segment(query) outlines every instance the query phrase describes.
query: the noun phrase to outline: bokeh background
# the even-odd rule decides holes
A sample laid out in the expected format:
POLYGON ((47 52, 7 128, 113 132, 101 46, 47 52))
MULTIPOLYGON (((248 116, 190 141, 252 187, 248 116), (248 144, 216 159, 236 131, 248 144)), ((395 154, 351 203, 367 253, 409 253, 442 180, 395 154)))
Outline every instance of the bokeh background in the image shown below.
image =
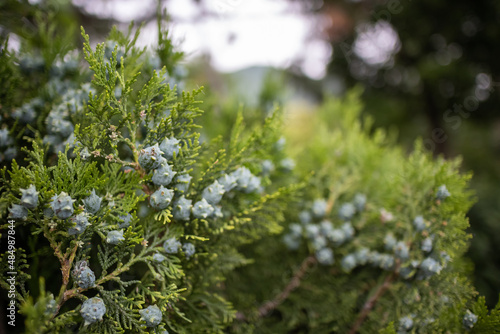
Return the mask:
POLYGON ((144 46, 154 45, 158 31, 157 14, 165 10, 169 18, 168 26, 178 49, 184 53, 178 73, 187 79, 186 89, 204 85, 210 93, 210 107, 217 107, 217 101, 237 100, 251 108, 270 108, 278 101, 289 115, 299 110, 312 111, 328 96, 341 96, 355 86, 362 87, 365 114, 373 116, 376 126, 390 131, 406 149, 410 150, 415 139, 422 138, 426 148, 434 154, 448 157, 463 156, 463 171, 473 171, 472 187, 476 191, 478 201, 469 214, 473 237, 469 254, 475 265, 474 279, 478 292, 485 295, 490 306, 497 303, 500 290, 500 64, 500 2, 492 0, 379 0, 62 0, 0 0, 0 34, 9 35, 9 49, 18 49, 20 38, 28 37, 36 30, 35 7, 45 7, 58 13, 54 18, 65 27, 68 38, 81 45, 79 27, 83 25, 95 43, 103 41, 113 25, 126 31, 132 21, 143 24, 139 43, 144 46))

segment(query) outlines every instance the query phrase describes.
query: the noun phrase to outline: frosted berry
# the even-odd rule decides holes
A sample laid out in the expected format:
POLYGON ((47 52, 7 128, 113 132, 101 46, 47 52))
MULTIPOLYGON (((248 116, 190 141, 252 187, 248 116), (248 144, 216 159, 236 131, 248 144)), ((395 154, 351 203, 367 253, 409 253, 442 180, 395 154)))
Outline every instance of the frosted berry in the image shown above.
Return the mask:
POLYGON ((356 194, 354 198, 353 203, 356 209, 356 210, 360 212, 364 210, 366 203, 367 199, 366 195, 362 194, 356 194))
POLYGON ((312 239, 312 247, 314 250, 318 250, 323 248, 327 246, 327 240, 324 236, 320 235, 319 235, 312 239))
POLYGON ((317 218, 321 218, 325 216, 327 207, 327 202, 323 199, 316 199, 313 203, 312 208, 312 212, 313 216, 317 218))
POLYGON ((301 238, 291 234, 287 234, 283 236, 283 241, 289 250, 295 250, 299 248, 301 243, 301 238))
POLYGON ((21 205, 15 204, 14 203, 10 209, 9 207, 10 217, 12 218, 19 219, 23 219, 27 218, 28 214, 28 209, 25 207, 21 205))
POLYGON ((158 263, 162 263, 166 258, 166 257, 159 253, 155 253, 153 256, 153 261, 157 262, 158 263))
POLYGON ((22 194, 21 200, 20 204, 29 209, 33 209, 37 207, 38 205, 38 191, 37 193, 36 188, 34 185, 30 185, 27 189, 22 189, 20 190, 22 194))
POLYGON ((286 158, 280 161, 280 167, 286 171, 291 171, 295 168, 296 164, 294 160, 290 158, 286 158))
POLYGON ((360 265, 365 265, 369 260, 370 251, 369 249, 365 247, 358 250, 355 254, 356 258, 356 262, 360 265))
POLYGON ((217 180, 224 188, 225 191, 228 192, 235 188, 237 185, 237 178, 232 174, 225 174, 217 180))
POLYGON ((413 220, 413 224, 416 230, 420 232, 424 230, 427 227, 423 217, 422 216, 418 216, 413 220))
POLYGON ((107 243, 116 245, 117 244, 120 242, 125 240, 124 236, 123 235, 124 231, 122 230, 115 230, 108 232, 106 240, 107 243))
POLYGON ((182 247, 183 250, 185 254, 188 259, 195 254, 195 246, 191 243, 185 243, 182 247))
POLYGON ((345 221, 347 221, 351 220, 354 215, 356 211, 356 210, 355 206, 351 203, 344 203, 339 209, 338 214, 339 218, 345 221))
POLYGON ((82 160, 86 161, 87 160, 91 157, 91 155, 87 147, 84 147, 80 152, 79 154, 82 160))
POLYGON ((155 170, 152 179, 152 181, 155 185, 160 186, 166 186, 171 183, 173 179, 176 174, 176 172, 172 170, 172 167, 166 162, 160 166, 160 167, 155 170))
POLYGON ((183 220, 185 221, 190 219, 190 217, 192 206, 192 200, 186 199, 183 195, 181 198, 174 203, 173 210, 173 215, 174 219, 179 220, 183 220))
POLYGON ((205 188, 202 193, 202 198, 204 198, 208 203, 213 205, 218 204, 221 200, 225 192, 225 189, 223 185, 219 184, 220 183, 216 180, 210 185, 205 188))
POLYGON ((217 218, 222 218, 223 216, 222 207, 220 206, 216 206, 215 205, 214 210, 210 217, 217 218))
POLYGON ((94 214, 98 212, 100 208, 102 200, 102 197, 99 197, 96 193, 94 188, 91 193, 88 197, 83 200, 85 206, 85 210, 89 213, 94 214))
POLYGON ((372 251, 369 253, 368 260, 368 261, 372 266, 377 267, 380 265, 382 254, 376 251, 372 251))
POLYGON ((409 257, 409 249, 406 243, 402 241, 398 241, 394 247, 394 252, 396 257, 401 259, 404 260, 408 259, 409 257))
POLYGON ((312 239, 316 238, 319 234, 320 236, 320 228, 318 225, 312 224, 310 224, 305 226, 305 233, 307 237, 307 238, 312 239))
POLYGON ((83 213, 81 213, 71 218, 71 221, 73 225, 68 230, 68 234, 71 235, 77 235, 82 234, 89 225, 90 225, 87 215, 83 213))
POLYGON ((179 249, 182 245, 179 241, 176 240, 176 238, 172 238, 168 239, 164 242, 163 247, 168 254, 174 254, 178 253, 179 249))
POLYGON ((68 137, 73 133, 74 129, 74 125, 68 120, 64 119, 65 113, 61 109, 61 105, 56 109, 51 111, 48 115, 46 119, 47 127, 47 133, 54 135, 59 135, 64 138, 68 137))
POLYGON ((50 205, 56 216, 61 219, 66 219, 70 217, 74 212, 73 205, 74 200, 65 192, 61 192, 59 195, 55 195, 51 198, 52 200, 50 205))
POLYGON ((346 240, 349 240, 353 238, 355 232, 353 227, 351 223, 347 222, 342 225, 341 229, 343 232, 346 240))
POLYGON ((334 262, 334 257, 332 249, 328 248, 324 248, 319 250, 315 253, 315 255, 317 260, 320 264, 327 265, 332 265, 334 262))
POLYGON ((212 214, 214 210, 214 209, 204 198, 200 201, 196 202, 193 206, 192 211, 193 215, 197 218, 206 218, 212 214))
POLYGON ((398 331, 404 333, 408 332, 409 331, 413 328, 413 319, 409 316, 405 316, 399 320, 399 324, 398 331))
POLYGON ((145 320, 147 328, 148 327, 156 327, 162 320, 162 313, 160 309, 155 305, 151 305, 146 308, 147 309, 139 310, 139 312, 141 316, 141 320, 145 320))
POLYGON ((379 265, 382 269, 387 270, 392 270, 394 266, 395 262, 395 260, 393 256, 386 254, 381 254, 380 258, 380 262, 379 265))
POLYGON ((49 298, 50 298, 46 305, 46 309, 44 311, 44 315, 46 316, 50 316, 54 314, 56 312, 57 308, 57 303, 54 298, 52 294, 50 294, 49 298))
POLYGON ((159 168, 163 160, 161 155, 163 154, 158 145, 159 144, 154 144, 156 145, 142 149, 139 154, 138 162, 144 169, 149 170, 159 168))
POLYGON ((12 144, 13 141, 9 134, 9 131, 5 128, 0 130, 0 148, 2 147, 6 147, 12 144))
POLYGON ((354 254, 348 254, 342 259, 341 263, 341 267, 347 272, 349 272, 356 267, 357 264, 356 257, 354 254))
POLYGON ((428 253, 432 251, 433 245, 433 243, 432 238, 428 237, 429 238, 424 239, 421 244, 421 250, 428 253))
POLYGON ((396 246, 397 241, 392 233, 387 233, 384 239, 384 245, 386 250, 389 251, 393 251, 395 246, 396 246))
POLYGON ((330 234, 333 230, 334 228, 332 223, 331 222, 327 220, 323 220, 319 225, 320 226, 320 230, 321 234, 326 236, 330 234))
POLYGON ((118 227, 124 229, 129 227, 133 217, 129 212, 127 215, 123 216, 119 216, 119 220, 120 220, 118 223, 118 227))
POLYGON ((305 210, 299 213, 299 219, 302 224, 306 225, 312 222, 312 216, 310 212, 305 210))
POLYGON ((275 148, 280 151, 282 151, 283 150, 286 143, 286 139, 283 137, 281 137, 275 144, 275 148))
POLYGON ((245 191, 247 188, 250 182, 253 175, 249 169, 245 167, 240 167, 235 171, 231 173, 231 177, 232 175, 236 180, 237 185, 237 189, 241 191, 245 191))
POLYGON ((158 210, 161 210, 166 209, 169 205, 174 195, 174 191, 170 189, 167 189, 162 186, 159 186, 161 187, 150 196, 150 203, 152 207, 158 210))
POLYGON ((478 319, 478 316, 473 313, 469 310, 467 310, 463 318, 463 319, 462 323, 464 328, 468 330, 472 329, 476 323, 478 319))
POLYGON ((166 138, 161 142, 160 147, 160 149, 165 153, 163 153, 166 158, 170 160, 174 157, 174 152, 177 157, 181 147, 179 143, 181 142, 176 138, 172 137, 173 138, 166 138))
POLYGON ((439 200, 443 200, 450 196, 451 195, 446 186, 445 185, 441 185, 438 189, 436 193, 436 198, 439 200))
POLYGON ((290 233, 290 234, 294 236, 299 237, 302 235, 302 226, 298 224, 294 223, 293 223, 289 225, 290 233))
POLYGON ((268 175, 272 173, 274 171, 275 167, 272 161, 270 160, 264 160, 261 165, 262 167, 262 174, 264 175, 268 175))
POLYGON ((79 271, 78 271, 76 275, 75 276, 75 281, 78 286, 83 289, 87 289, 93 287, 95 284, 95 276, 94 272, 88 267, 86 266, 79 271))
POLYGON ((260 192, 262 191, 261 182, 261 181, 260 177, 259 177, 252 175, 250 179, 247 187, 243 192, 247 193, 260 192))
MULTIPOLYGON (((17 149, 14 147, 9 147, 4 151, 3 155, 5 160, 9 161, 15 158, 17 154, 17 149)), ((0 157, 0 161, 2 161, 1 159, 0 157)))
POLYGON ((176 177, 176 189, 180 191, 185 192, 188 190, 192 176, 191 176, 188 174, 182 174, 176 177))
POLYGON ((420 265, 419 278, 423 279, 428 278, 434 275, 435 274, 439 274, 442 269, 442 266, 437 261, 432 258, 429 257, 422 261, 420 265))
POLYGON ((103 317, 106 312, 106 308, 104 303, 102 299, 98 297, 92 297, 94 298, 87 299, 82 305, 80 312, 82 316, 85 321, 84 324, 85 326, 102 320, 103 317))
POLYGON ((335 245, 333 246, 339 246, 344 243, 344 242, 346 239, 345 235, 342 229, 334 229, 327 235, 328 239, 335 245))

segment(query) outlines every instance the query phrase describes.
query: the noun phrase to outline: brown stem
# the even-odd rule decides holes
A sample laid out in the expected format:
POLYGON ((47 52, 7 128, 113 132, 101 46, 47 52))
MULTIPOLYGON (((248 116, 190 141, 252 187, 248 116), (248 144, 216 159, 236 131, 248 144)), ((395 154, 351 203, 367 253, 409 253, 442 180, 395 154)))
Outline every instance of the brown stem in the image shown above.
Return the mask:
POLYGON ((393 281, 397 275, 398 267, 394 271, 386 277, 383 283, 378 287, 376 291, 365 303, 359 315, 354 324, 348 334, 354 334, 358 332, 361 326, 375 305, 379 298, 383 296, 385 292, 389 289, 393 281))
MULTIPOLYGON (((263 304, 258 310, 258 318, 263 317, 267 315, 272 311, 278 307, 281 303, 287 299, 291 292, 300 286, 301 280, 304 276, 311 265, 315 264, 317 261, 313 254, 304 259, 299 269, 295 273, 290 281, 284 289, 274 299, 263 304)), ((244 322, 247 318, 243 313, 239 312, 236 315, 236 319, 244 322)))

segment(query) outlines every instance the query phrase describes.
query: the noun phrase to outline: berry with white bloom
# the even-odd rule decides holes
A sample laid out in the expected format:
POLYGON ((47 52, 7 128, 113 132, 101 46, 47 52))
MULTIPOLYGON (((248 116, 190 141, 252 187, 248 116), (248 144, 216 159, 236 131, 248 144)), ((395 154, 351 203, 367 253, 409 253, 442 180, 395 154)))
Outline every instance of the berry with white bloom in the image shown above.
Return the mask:
POLYGON ((282 160, 281 159, 280 164, 281 168, 285 170, 286 171, 291 171, 295 168, 296 164, 294 160, 290 158, 286 158, 282 160))
POLYGON ((166 186, 171 183, 173 179, 176 174, 176 172, 172 170, 172 168, 165 160, 164 163, 162 163, 160 167, 155 170, 152 179, 152 181, 155 185, 160 186, 166 186))
POLYGON ((228 192, 235 188, 237 185, 237 178, 232 174, 225 174, 217 180, 224 188, 225 192, 228 192))
POLYGON ((185 254, 188 259, 195 254, 195 246, 191 243, 185 243, 182 247, 183 250, 185 254))
POLYGON ((427 227, 423 217, 422 216, 418 216, 413 220, 413 224, 416 230, 420 232, 424 230, 427 227))
POLYGON ((302 235, 302 226, 296 223, 291 223, 289 227, 290 231, 290 234, 294 236, 299 237, 302 235))
POLYGON ((264 175, 268 175, 272 173, 274 171, 275 167, 272 161, 270 160, 266 160, 262 161, 262 174, 264 175))
POLYGON ((433 243, 432 238, 428 237, 422 241, 421 246, 421 250, 428 253, 432 251, 433 245, 433 243))
POLYGON ((91 193, 88 197, 83 200, 85 207, 86 211, 90 213, 94 214, 98 212, 100 208, 102 200, 102 197, 97 196, 94 188, 91 193))
POLYGON ((170 160, 174 157, 174 153, 177 156, 179 152, 181 147, 180 142, 179 140, 173 137, 171 138, 166 138, 161 142, 160 147, 160 149, 165 153, 163 153, 166 158, 170 160))
POLYGON ((327 207, 327 203, 326 200, 322 199, 316 199, 313 203, 312 208, 312 212, 313 216, 317 218, 321 218, 325 216, 327 207))
POLYGON ((355 268, 357 264, 356 257, 354 254, 348 254, 343 258, 341 262, 341 266, 346 272, 350 272, 353 268, 355 268))
POLYGON ((388 254, 381 254, 380 258, 380 262, 379 265, 382 269, 387 270, 392 270, 394 266, 395 262, 395 260, 393 256, 388 254))
POLYGON ((192 211, 193 215, 197 218, 206 218, 210 216, 213 213, 214 209, 204 198, 200 201, 196 202, 193 206, 192 211))
POLYGON ((147 170, 150 170, 159 168, 164 160, 162 157, 163 153, 157 144, 140 150, 138 161, 140 166, 147 170))
POLYGON ((104 303, 102 299, 98 297, 93 297, 83 302, 80 312, 84 320, 85 320, 84 324, 85 326, 102 320, 103 315, 106 313, 106 308, 104 303))
POLYGON ((367 199, 366 195, 362 194, 356 194, 354 198, 353 203, 356 209, 356 210, 360 212, 364 210, 366 203, 367 199))
POLYGON ((6 147, 12 144, 12 139, 9 134, 9 131, 5 128, 4 128, 0 130, 0 147, 6 147))
POLYGON ((413 328, 413 319, 409 316, 405 316, 399 320, 399 324, 398 331, 404 333, 408 332, 409 331, 413 328))
POLYGON ((174 195, 174 191, 170 189, 164 188, 163 186, 159 186, 161 187, 153 193, 150 197, 150 203, 153 208, 157 210, 162 210, 167 208, 171 202, 172 199, 174 195))
POLYGON ((82 234, 89 225, 90 225, 87 215, 83 213, 81 213, 71 218, 71 222, 73 223, 73 226, 68 229, 68 234, 71 235, 77 235, 82 234))
POLYGON ((119 221, 118 223, 118 227, 123 229, 129 227, 132 219, 133 218, 131 214, 130 213, 126 213, 128 214, 124 216, 119 216, 120 223, 119 221))
POLYGON ((11 218, 20 219, 26 219, 28 215, 28 209, 25 207, 21 205, 15 204, 14 203, 10 209, 9 207, 10 216, 11 218))
POLYGON ((328 238, 334 245, 335 246, 339 246, 343 244, 345 242, 346 238, 344 231, 341 229, 334 229, 328 234, 328 238))
POLYGON ((364 265, 368 262, 370 253, 370 251, 369 249, 365 247, 358 250, 355 254, 356 258, 356 262, 360 265, 364 265))
POLYGON ((312 216, 310 212, 305 210, 299 213, 299 219, 302 224, 306 225, 312 222, 312 216))
POLYGON ((333 231, 334 228, 332 223, 331 222, 327 220, 323 220, 319 225, 320 226, 320 230, 321 234, 322 234, 326 236, 333 231))
POLYGON ((341 230, 343 231, 345 238, 345 239, 349 240, 353 237, 355 232, 353 227, 351 223, 349 222, 342 224, 341 230))
POLYGON ((152 260, 158 263, 162 263, 166 258, 166 257, 159 253, 155 253, 153 256, 152 260))
POLYGON ((141 316, 141 320, 145 320, 147 328, 148 327, 156 327, 162 320, 162 313, 160 309, 155 305, 151 305, 146 308, 147 309, 139 310, 139 312, 141 316))
POLYGON ((463 318, 463 319, 462 323, 464 328, 468 330, 472 329, 478 320, 478 316, 473 313, 469 310, 467 310, 463 318))
POLYGON ((75 281, 78 286, 83 289, 86 289, 94 286, 95 284, 95 274, 89 267, 85 266, 80 270, 76 271, 75 274, 75 281))
POLYGON ((289 250, 295 250, 299 248, 301 243, 301 238, 291 234, 287 234, 283 236, 283 241, 289 250))
POLYGON ((116 230, 108 232, 106 242, 110 244, 114 244, 115 245, 122 241, 126 240, 125 239, 123 235, 124 231, 122 230, 116 230))
POLYGON ((37 193, 36 188, 34 185, 30 185, 27 189, 22 189, 20 190, 22 194, 21 201, 20 200, 21 205, 22 205, 28 209, 33 209, 37 207, 38 205, 38 191, 37 193))
POLYGON ((435 274, 439 274, 442 269, 442 266, 437 261, 432 258, 429 257, 422 261, 420 265, 419 278, 421 279, 425 279, 430 277, 434 275, 435 274))
POLYGON ((323 248, 327 246, 327 240, 324 236, 320 235, 319 235, 312 239, 312 247, 314 250, 318 250, 323 248))
POLYGON ((209 204, 213 205, 218 204, 221 200, 225 192, 225 187, 222 185, 216 180, 210 185, 205 188, 202 193, 202 198, 204 198, 209 204))
POLYGON ((451 195, 446 186, 445 185, 441 185, 438 189, 436 193, 436 198, 439 200, 443 200, 450 196, 451 195))
POLYGON ((312 224, 310 224, 305 226, 305 233, 307 237, 307 238, 312 239, 316 238, 320 233, 320 228, 318 225, 312 224))
POLYGON ((80 151, 79 155, 80 154, 81 159, 85 161, 89 159, 91 156, 91 155, 87 147, 85 147, 80 151))
POLYGON ((398 241, 394 247, 394 252, 396 257, 401 259, 404 260, 408 259, 409 257, 409 249, 406 243, 402 241, 398 241))
POLYGON ((74 212, 73 205, 74 200, 65 192, 61 192, 59 195, 55 195, 51 198, 52 200, 50 205, 56 216, 61 219, 66 219, 70 217, 74 212))
POLYGON ((338 214, 339 218, 345 221, 347 221, 351 220, 354 215, 356 211, 356 210, 355 206, 351 203, 344 203, 339 209, 338 214))
POLYGON ((175 184, 176 189, 180 191, 185 192, 188 190, 192 176, 191 176, 188 174, 181 174, 176 177, 176 186, 175 184))
POLYGON ((173 208, 173 215, 174 219, 178 220, 182 220, 185 221, 190 219, 190 217, 192 206, 192 200, 187 199, 183 196, 175 202, 173 208))
POLYGON ((315 255, 317 260, 320 264, 327 265, 332 265, 334 262, 334 257, 332 249, 328 248, 324 248, 317 251, 316 251, 315 255))
POLYGON ((389 251, 393 251, 395 246, 396 246, 397 241, 392 233, 387 233, 384 239, 384 245, 386 250, 389 251))
POLYGON ((174 254, 178 253, 179 249, 182 245, 175 237, 168 239, 164 242, 163 247, 168 254, 174 254))

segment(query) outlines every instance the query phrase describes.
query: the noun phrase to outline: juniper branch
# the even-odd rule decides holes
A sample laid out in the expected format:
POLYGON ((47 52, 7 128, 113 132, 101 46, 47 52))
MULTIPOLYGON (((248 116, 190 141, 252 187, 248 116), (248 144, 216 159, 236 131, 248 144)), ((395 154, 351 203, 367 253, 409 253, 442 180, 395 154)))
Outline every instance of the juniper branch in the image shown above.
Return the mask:
MULTIPOLYGON (((317 260, 312 254, 306 258, 302 262, 300 267, 294 274, 292 278, 285 288, 272 300, 268 301, 261 306, 258 310, 258 318, 264 317, 274 310, 288 298, 291 292, 292 292, 300 286, 302 279, 307 272, 311 265, 315 264, 317 260)), ((240 321, 245 321, 247 318, 243 313, 239 312, 236 315, 236 319, 240 321)))

